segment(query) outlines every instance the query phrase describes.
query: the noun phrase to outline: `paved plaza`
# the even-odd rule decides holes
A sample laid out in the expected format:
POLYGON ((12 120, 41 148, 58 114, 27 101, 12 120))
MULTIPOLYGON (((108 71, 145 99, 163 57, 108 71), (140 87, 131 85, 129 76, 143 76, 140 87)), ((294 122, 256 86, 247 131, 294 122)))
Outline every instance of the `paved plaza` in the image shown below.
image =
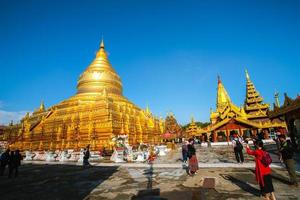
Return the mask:
MULTIPOLYGON (((94 163, 92 167, 85 168, 75 163, 62 163, 27 162, 22 165, 20 169, 20 176, 16 178, 8 179, 7 176, 0 177, 0 187, 1 199, 58 199, 90 200, 103 199, 123 200, 130 199, 172 199, 176 200, 191 199, 261 199, 259 189, 254 177, 254 165, 252 157, 246 156, 246 163, 240 165, 235 163, 231 147, 226 146, 209 148, 203 147, 197 147, 197 153, 200 164, 200 168, 199 173, 193 176, 186 175, 186 167, 182 164, 181 159, 180 149, 170 151, 166 156, 158 158, 153 164, 141 163, 130 163, 120 164, 104 162, 94 163)), ((283 200, 288 199, 299 199, 300 195, 299 189, 289 185, 287 173, 273 154, 272 174, 276 197, 283 200)))

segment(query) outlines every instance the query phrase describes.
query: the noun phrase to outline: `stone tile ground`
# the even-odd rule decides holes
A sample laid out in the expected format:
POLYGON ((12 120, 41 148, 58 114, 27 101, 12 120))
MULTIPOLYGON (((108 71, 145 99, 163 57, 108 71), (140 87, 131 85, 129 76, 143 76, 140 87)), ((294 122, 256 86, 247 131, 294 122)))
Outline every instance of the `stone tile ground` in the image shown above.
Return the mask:
MULTIPOLYGON (((54 199, 61 200, 66 199, 79 200, 83 199, 87 200, 106 199, 118 200, 143 199, 168 199, 172 200, 197 199, 260 199, 258 187, 254 177, 253 168, 249 168, 245 165, 240 168, 227 168, 228 164, 234 163, 234 157, 231 147, 217 147, 212 149, 202 148, 198 148, 197 151, 199 160, 204 163, 218 164, 225 167, 213 168, 201 168, 196 176, 187 176, 185 167, 180 164, 181 153, 180 148, 169 153, 166 157, 162 157, 155 161, 156 164, 165 163, 164 165, 140 165, 144 167, 120 166, 95 166, 84 169, 80 166, 72 164, 64 165, 50 164, 26 164, 20 167, 20 177, 9 179, 5 176, 0 178, 0 189, 1 199, 43 199, 47 200, 54 199), (216 186, 212 189, 205 188, 203 184, 206 178, 213 178, 216 186)), ((272 173, 277 199, 281 200, 292 199, 300 199, 300 193, 299 189, 293 187, 288 184, 288 177, 286 171, 280 168, 274 168, 272 173)), ((246 156, 248 162, 253 162, 251 157, 246 156)))

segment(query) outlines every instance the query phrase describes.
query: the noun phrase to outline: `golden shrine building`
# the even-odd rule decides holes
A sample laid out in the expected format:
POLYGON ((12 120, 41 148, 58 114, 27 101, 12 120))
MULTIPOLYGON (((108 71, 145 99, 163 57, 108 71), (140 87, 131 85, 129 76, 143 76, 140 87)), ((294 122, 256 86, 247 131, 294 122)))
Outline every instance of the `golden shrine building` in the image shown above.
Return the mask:
POLYGON ((216 110, 210 112, 210 125, 204 128, 197 127, 193 118, 186 132, 187 132, 189 136, 199 136, 203 141, 220 142, 229 142, 232 135, 236 134, 245 138, 255 136, 258 134, 262 134, 265 139, 269 138, 269 133, 272 131, 286 133, 286 125, 285 121, 279 118, 269 118, 268 113, 270 105, 263 102, 263 99, 259 92, 257 91, 246 69, 246 96, 243 108, 236 106, 231 100, 219 76, 218 78, 216 110))

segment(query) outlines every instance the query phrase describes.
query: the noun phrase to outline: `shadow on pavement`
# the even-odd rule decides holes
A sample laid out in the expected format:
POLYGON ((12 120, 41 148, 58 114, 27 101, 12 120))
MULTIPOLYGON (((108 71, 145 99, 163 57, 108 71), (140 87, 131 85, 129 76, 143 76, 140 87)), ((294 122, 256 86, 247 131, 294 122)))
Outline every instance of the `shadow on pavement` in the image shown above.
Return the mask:
POLYGON ((290 181, 286 178, 276 173, 272 172, 271 175, 272 179, 279 181, 287 185, 291 185, 290 181))
POLYGON ((261 192, 256 188, 253 187, 247 183, 236 178, 230 175, 224 174, 220 174, 222 178, 223 177, 226 180, 230 181, 239 187, 246 192, 250 193, 256 196, 260 196, 261 192))
POLYGON ((92 190, 116 172, 118 167, 103 167, 93 166, 85 169, 81 166, 54 164, 48 165, 41 165, 25 164, 19 168, 19 177, 8 179, 7 172, 4 176, 0 177, 0 189, 1 199, 9 200, 12 199, 20 199, 24 200, 31 199, 39 199, 48 200, 52 199, 61 200, 65 199, 80 200, 84 199, 92 190))
MULTIPOLYGON (((282 183, 287 185, 291 185, 291 184, 288 179, 288 178, 285 177, 275 172, 274 171, 273 169, 271 175, 272 179, 282 182, 282 183)), ((255 175, 255 170, 251 170, 253 169, 249 170, 255 175)))
POLYGON ((141 200, 139 199, 148 200, 153 199, 166 200, 165 198, 161 198, 160 195, 160 189, 158 188, 153 189, 153 176, 154 172, 153 165, 152 163, 149 163, 149 169, 144 170, 144 173, 142 174, 146 175, 148 181, 147 182, 147 188, 144 190, 142 190, 138 191, 137 195, 135 195, 130 199, 135 200, 141 200))

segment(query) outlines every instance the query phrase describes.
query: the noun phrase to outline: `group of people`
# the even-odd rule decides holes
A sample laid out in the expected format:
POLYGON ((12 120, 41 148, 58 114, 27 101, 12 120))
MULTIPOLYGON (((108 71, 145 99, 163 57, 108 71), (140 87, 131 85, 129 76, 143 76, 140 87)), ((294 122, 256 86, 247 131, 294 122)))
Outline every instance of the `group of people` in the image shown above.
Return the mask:
MULTIPOLYGON (((262 140, 258 138, 252 138, 254 146, 254 149, 251 149, 248 144, 248 140, 244 140, 237 135, 233 136, 232 144, 235 156, 237 163, 242 164, 244 163, 244 159, 243 150, 244 144, 246 144, 246 153, 255 157, 255 173, 256 179, 260 187, 261 192, 265 199, 270 199, 275 200, 276 198, 274 193, 274 189, 272 181, 271 170, 270 165, 272 161, 271 157, 264 147, 264 144, 262 140)), ((298 183, 296 177, 295 162, 293 158, 295 150, 290 140, 286 140, 286 136, 283 134, 279 134, 277 140, 278 144, 279 158, 281 162, 285 164, 287 170, 290 177, 290 182, 292 186, 298 187, 298 183)), ((182 152, 183 162, 186 163, 188 162, 188 174, 191 175, 197 173, 198 168, 198 161, 196 156, 196 152, 193 139, 189 139, 188 141, 182 143, 182 152)))
POLYGON ((11 178, 12 176, 17 177, 18 175, 18 169, 21 164, 22 157, 19 150, 14 151, 10 151, 8 148, 4 153, 1 154, 0 161, 0 176, 3 176, 5 172, 6 168, 7 165, 8 167, 8 177, 11 178))
POLYGON ((199 170, 198 162, 196 154, 196 150, 194 146, 195 142, 192 138, 187 141, 184 142, 182 146, 182 150, 183 162, 186 163, 188 162, 188 174, 190 175, 197 174, 198 168, 199 170))
MULTIPOLYGON (((255 157, 255 171, 256 179, 260 187, 262 193, 265 199, 271 199, 275 200, 274 189, 272 181, 271 170, 270 165, 272 161, 271 157, 264 147, 264 144, 262 140, 258 138, 253 138, 253 142, 255 149, 251 150, 248 144, 248 140, 245 140, 246 146, 246 153, 255 157)), ((292 144, 290 140, 286 140, 286 136, 283 134, 279 134, 277 140, 279 156, 280 161, 285 164, 287 170, 290 177, 290 182, 292 186, 298 187, 298 182, 297 182, 294 157, 295 149, 292 144)), ((242 143, 244 142, 241 137, 235 135, 232 143, 234 150, 235 156, 238 163, 243 163, 244 161, 243 151, 243 147, 242 143)))

